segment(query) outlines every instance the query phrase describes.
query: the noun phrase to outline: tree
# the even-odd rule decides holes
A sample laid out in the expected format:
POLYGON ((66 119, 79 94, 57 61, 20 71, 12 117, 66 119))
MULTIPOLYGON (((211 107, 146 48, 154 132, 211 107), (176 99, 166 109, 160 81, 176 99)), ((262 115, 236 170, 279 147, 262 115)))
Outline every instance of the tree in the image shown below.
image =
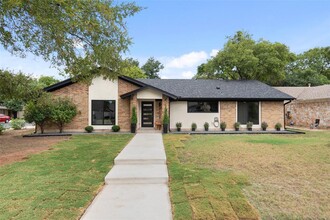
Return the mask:
POLYGON ((239 79, 255 79, 273 85, 279 85, 285 78, 285 71, 288 64, 294 60, 295 55, 289 51, 287 46, 278 42, 274 43, 264 40, 255 41, 249 33, 239 31, 233 36, 228 38, 228 40, 223 49, 219 51, 217 55, 198 67, 198 71, 195 78, 208 78, 239 79))
POLYGON ((18 99, 5 99, 3 103, 9 111, 11 111, 13 115, 13 118, 17 119, 17 112, 21 111, 23 110, 24 102, 22 100, 18 99))
POLYGON ((17 116, 17 112, 22 110, 25 103, 40 96, 41 90, 38 85, 38 83, 35 79, 28 75, 26 75, 21 72, 16 73, 6 70, 0 70, 0 82, 3 82, 0 87, 0 99, 12 114, 13 113, 14 118, 18 117, 17 116))
POLYGON ((102 75, 106 78, 113 79, 119 74, 122 66, 121 54, 125 53, 131 43, 131 39, 128 36, 125 19, 139 12, 142 8, 133 3, 120 3, 116 4, 111 0, 97 0, 91 1, 79 0, 71 1, 49 0, 40 1, 36 0, 27 1, 23 0, 7 1, 0 1, 0 44, 14 55, 18 55, 23 57, 29 52, 37 56, 41 56, 45 61, 50 61, 52 65, 60 68, 64 66, 64 70, 72 77, 78 77, 79 80, 89 80, 94 77, 102 75))
POLYGON ((60 81, 56 79, 52 76, 40 76, 38 80, 38 85, 42 88, 44 88, 52 85, 59 82, 60 81))
POLYGON ((59 97, 53 101, 53 106, 51 110, 50 119, 52 122, 56 124, 59 129, 60 133, 62 133, 64 125, 71 122, 73 118, 77 115, 77 110, 76 106, 72 101, 67 98, 63 98, 59 97))
POLYGON ((50 119, 53 106, 53 101, 51 98, 50 94, 46 93, 43 94, 43 95, 36 100, 28 102, 25 108, 24 117, 26 121, 30 123, 34 122, 35 124, 39 126, 42 134, 44 133, 44 127, 45 125, 50 119))
POLYGON ((287 78, 285 81, 285 85, 294 85, 305 86, 309 84, 314 85, 319 85, 326 84, 330 82, 330 47, 325 47, 321 48, 314 48, 304 52, 298 55, 296 60, 289 65, 287 69, 287 78))
POLYGON ((6 70, 1 70, 0 68, 0 82, 2 82, 0 88, 0 100, 10 100, 14 99, 19 100, 26 102, 40 95, 40 89, 39 89, 37 81, 35 79, 28 75, 26 75, 21 72, 16 73, 6 70))
POLYGON ((124 62, 124 67, 122 71, 122 74, 129 77, 134 78, 147 78, 146 74, 143 72, 139 66, 139 61, 132 58, 126 58, 124 62))
POLYGON ((164 68, 163 64, 162 64, 157 60, 156 60, 152 57, 147 60, 147 61, 141 68, 144 72, 146 74, 147 78, 152 79, 158 78, 159 80, 160 76, 158 74, 160 70, 162 70, 164 68))
POLYGON ((295 72, 289 73, 286 76, 286 78, 283 84, 283 86, 309 86, 307 85, 316 86, 320 85, 329 84, 330 82, 330 80, 327 79, 327 77, 321 74, 320 74, 314 70, 308 69, 304 70, 296 70, 295 72))

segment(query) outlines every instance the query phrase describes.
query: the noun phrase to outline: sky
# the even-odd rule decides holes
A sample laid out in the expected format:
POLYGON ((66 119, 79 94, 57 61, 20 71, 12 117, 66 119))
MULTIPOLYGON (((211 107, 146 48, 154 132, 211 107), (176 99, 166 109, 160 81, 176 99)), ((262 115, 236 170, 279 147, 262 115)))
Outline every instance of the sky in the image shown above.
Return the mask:
MULTIPOLYGON (((330 1, 304 0, 273 1, 267 0, 250 1, 228 0, 224 1, 218 0, 136 0, 137 5, 144 7, 142 11, 127 20, 128 32, 133 41, 129 52, 125 56, 139 60, 142 66, 149 57, 153 57, 161 62, 165 67, 160 73, 161 78, 190 78, 197 72, 197 66, 205 62, 223 48, 228 36, 233 36, 237 31, 242 30, 252 34, 254 39, 262 39, 286 44, 292 52, 301 53, 311 48, 318 47, 330 46, 330 1)), ((50 64, 45 62, 41 58, 30 55, 23 59, 11 55, 0 46, 0 68, 29 73, 35 76, 46 75, 54 76, 59 79, 66 78, 59 75, 56 69, 50 68, 50 64)))

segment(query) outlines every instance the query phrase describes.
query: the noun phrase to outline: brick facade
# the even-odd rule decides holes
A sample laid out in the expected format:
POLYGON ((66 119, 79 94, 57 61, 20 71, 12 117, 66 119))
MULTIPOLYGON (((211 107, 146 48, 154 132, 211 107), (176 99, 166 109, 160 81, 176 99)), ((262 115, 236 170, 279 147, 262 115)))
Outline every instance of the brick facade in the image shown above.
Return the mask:
POLYGON ((234 129, 234 124, 236 121, 236 101, 221 101, 220 104, 220 122, 226 122, 228 130, 229 129, 234 129))
POLYGON ((283 130, 284 124, 284 103, 281 101, 262 101, 261 104, 261 120, 260 124, 265 121, 268 125, 268 128, 266 129, 273 130, 275 129, 275 124, 277 123, 281 123, 283 130))
MULTIPOLYGON (((50 93, 55 97, 67 97, 72 100, 73 103, 77 106, 77 110, 78 114, 73 118, 72 122, 64 126, 64 130, 83 131, 84 129, 88 124, 88 116, 89 112, 88 107, 88 86, 87 84, 79 83, 75 83, 68 86, 59 89, 52 92, 50 93)), ((52 131, 57 130, 57 127, 53 125, 49 125, 45 127, 45 131, 52 131)))
POLYGON ((121 79, 118 79, 118 124, 121 128, 122 131, 129 131, 130 129, 130 121, 132 108, 131 107, 132 104, 136 106, 137 114, 138 116, 139 114, 139 110, 137 100, 135 95, 130 98, 123 99, 119 96, 121 95, 130 92, 139 88, 139 87, 135 85, 125 81, 121 79))
POLYGON ((286 105, 286 112, 290 110, 290 114, 291 118, 286 117, 286 124, 289 125, 291 121, 294 123, 294 126, 306 127, 309 128, 311 124, 315 123, 315 119, 320 119, 320 122, 319 127, 324 129, 329 129, 330 127, 330 99, 319 99, 317 100, 304 100, 306 101, 299 100, 295 100, 290 103, 286 105))

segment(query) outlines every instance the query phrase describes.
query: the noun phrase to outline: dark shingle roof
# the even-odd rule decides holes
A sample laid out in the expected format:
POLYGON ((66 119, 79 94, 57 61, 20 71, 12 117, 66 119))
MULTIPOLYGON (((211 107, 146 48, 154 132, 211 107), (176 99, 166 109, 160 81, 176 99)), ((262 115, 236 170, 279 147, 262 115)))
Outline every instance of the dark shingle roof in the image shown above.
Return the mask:
POLYGON ((188 79, 139 79, 137 80, 147 85, 174 95, 180 99, 184 100, 185 99, 212 99, 235 100, 243 100, 241 99, 250 100, 287 100, 294 99, 293 97, 280 91, 273 88, 261 82, 254 80, 210 80, 200 79, 196 80, 188 79))

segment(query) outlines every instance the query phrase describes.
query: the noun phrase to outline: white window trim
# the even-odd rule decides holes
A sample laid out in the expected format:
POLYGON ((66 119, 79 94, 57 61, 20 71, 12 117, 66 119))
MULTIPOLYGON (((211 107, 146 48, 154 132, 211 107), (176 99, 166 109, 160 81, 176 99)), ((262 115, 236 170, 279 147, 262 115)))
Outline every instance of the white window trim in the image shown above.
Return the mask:
MULTIPOLYGON (((257 102, 259 103, 259 124, 253 124, 252 128, 261 128, 261 101, 257 102)), ((238 120, 238 113, 237 115, 238 111, 238 101, 236 101, 236 123, 238 120)), ((240 127, 243 128, 247 128, 246 124, 241 124, 240 127)))

